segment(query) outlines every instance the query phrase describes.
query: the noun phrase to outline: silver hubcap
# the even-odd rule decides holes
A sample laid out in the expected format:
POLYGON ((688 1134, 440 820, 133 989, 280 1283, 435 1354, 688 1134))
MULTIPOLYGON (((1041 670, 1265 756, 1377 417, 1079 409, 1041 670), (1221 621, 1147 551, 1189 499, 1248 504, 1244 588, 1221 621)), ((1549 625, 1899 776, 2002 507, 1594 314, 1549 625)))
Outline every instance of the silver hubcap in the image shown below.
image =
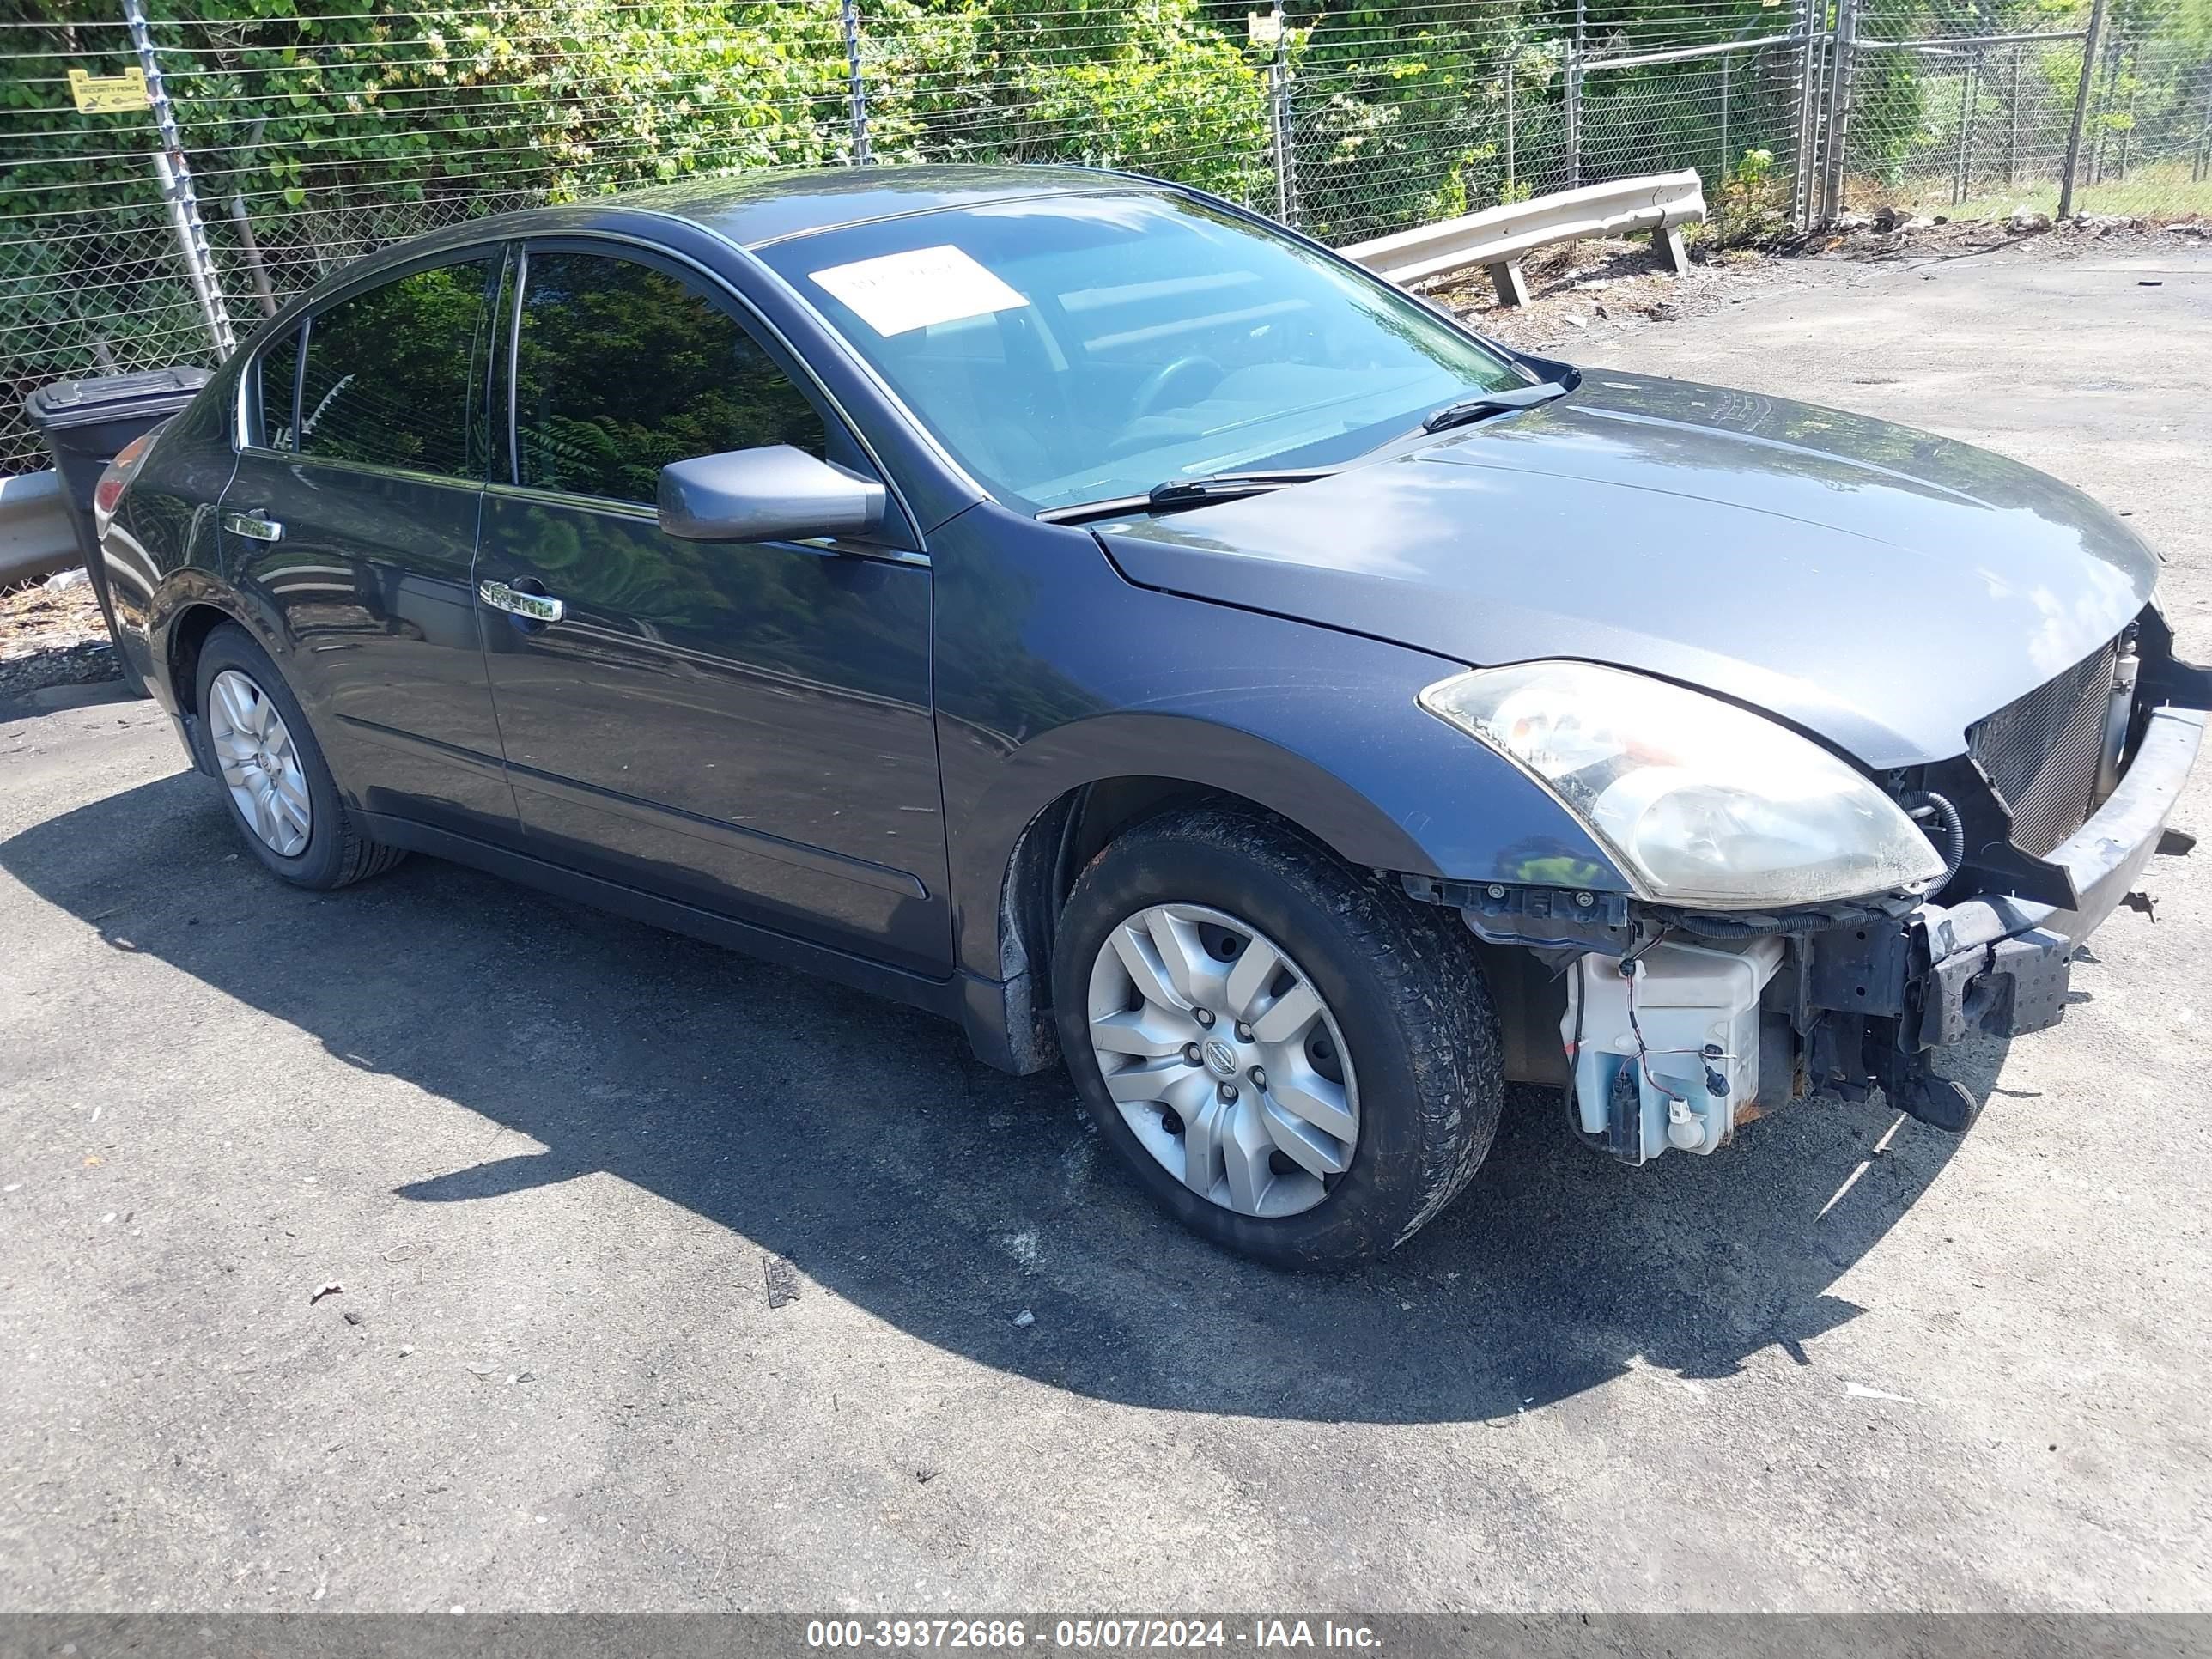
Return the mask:
POLYGON ((288 728, 270 697, 248 677, 237 670, 224 670, 210 683, 208 715, 211 738, 223 780, 242 818, 260 841, 283 857, 297 856, 307 844, 312 830, 312 809, 307 782, 288 728))
POLYGON ((1242 1214, 1282 1217, 1311 1208, 1349 1166, 1358 1134, 1356 1083, 1333 1016, 1302 970, 1280 947, 1229 914, 1199 906, 1172 904, 1149 908, 1117 925, 1097 955, 1089 984, 1089 1030, 1105 1085, 1137 1139, 1169 1172, 1213 1203, 1242 1214))

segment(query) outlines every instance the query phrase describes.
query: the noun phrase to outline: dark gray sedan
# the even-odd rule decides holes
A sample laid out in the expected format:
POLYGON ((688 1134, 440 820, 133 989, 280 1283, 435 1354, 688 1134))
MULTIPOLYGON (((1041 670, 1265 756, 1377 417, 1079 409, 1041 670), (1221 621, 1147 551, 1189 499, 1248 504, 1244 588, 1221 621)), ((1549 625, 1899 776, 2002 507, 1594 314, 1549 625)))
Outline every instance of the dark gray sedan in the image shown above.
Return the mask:
POLYGON ((1930 1064, 1944 1045, 2055 1024, 2075 947, 2136 882, 2201 741, 2212 675, 2175 659, 2148 548, 2090 500, 2000 457, 1876 421, 1748 394, 1571 366, 1509 351, 1280 227, 1191 190, 1066 169, 866 169, 704 183, 480 222, 362 260, 280 312, 171 424, 118 459, 98 503, 120 647, 273 874, 335 889, 424 851, 842 980, 957 1018, 990 1064, 1024 1073, 1065 1061, 1101 1133, 1167 1209, 1221 1243, 1283 1264, 1345 1261, 1400 1243, 1458 1193, 1486 1152, 1510 1079, 1550 1085, 1573 1135, 1626 1162, 1720 1148, 1747 1118, 1812 1091, 1866 1094, 1958 1131, 1981 1104, 1930 1064))

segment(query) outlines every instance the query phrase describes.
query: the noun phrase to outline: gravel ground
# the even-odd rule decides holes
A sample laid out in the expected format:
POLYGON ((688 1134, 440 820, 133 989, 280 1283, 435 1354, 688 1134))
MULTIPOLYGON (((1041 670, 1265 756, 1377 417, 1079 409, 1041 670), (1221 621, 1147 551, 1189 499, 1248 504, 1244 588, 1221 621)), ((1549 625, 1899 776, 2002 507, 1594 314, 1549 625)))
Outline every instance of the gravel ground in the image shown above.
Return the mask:
POLYGON ((1779 292, 1826 292, 1862 277, 1837 267, 1917 267, 1998 254, 2014 263, 2069 264, 2084 259, 2191 258, 2212 244, 2212 224, 2193 221, 2159 226, 2142 220, 2085 216, 2051 228, 2016 228, 2005 222, 1885 218, 1890 228, 1876 229, 1869 216, 1851 215, 1842 229, 1792 240, 1776 249, 1694 250, 1692 268, 1686 277, 1674 277, 1644 242, 1593 240, 1540 249, 1524 266, 1533 301, 1526 309, 1501 307, 1483 276, 1442 287, 1435 295, 1485 331, 1525 349, 1558 352, 1577 361, 1628 331, 1713 314, 1779 292))
MULTIPOLYGON (((1905 1124, 1879 1106, 1811 1103, 1756 1123, 1724 1154, 1627 1170, 1566 1142, 1552 1100, 1517 1096, 1492 1158, 1459 1206, 1385 1264, 1346 1278, 1283 1277, 1218 1255, 1159 1222, 1097 1152, 1063 1082, 990 1074, 931 1020, 426 860, 327 899, 265 880, 145 702, 0 717, 0 1603, 9 1609, 1400 1608, 2203 1609, 2212 1602, 2212 1421, 2203 1407, 2212 1329, 2204 1169, 2190 1154, 2212 1056, 2212 864, 2160 860, 2156 919, 2123 911, 2100 933, 2059 1030, 1957 1057, 1990 1109, 1964 1140, 1905 1124)), ((2212 655, 2212 538, 2197 489, 2212 429, 2212 251, 2172 243, 1793 264, 1741 290, 1685 284, 1679 321, 1605 329, 1575 355, 1860 407, 1990 444, 2093 489, 2166 549, 2174 616, 2197 655, 2212 655)), ((1942 649, 1946 620, 1899 611, 1895 625, 1942 649)), ((2212 769, 2183 802, 2185 824, 2212 819, 2212 769)))
POLYGON ((0 706, 49 687, 91 684, 118 678, 120 672, 94 591, 80 570, 0 591, 0 706))

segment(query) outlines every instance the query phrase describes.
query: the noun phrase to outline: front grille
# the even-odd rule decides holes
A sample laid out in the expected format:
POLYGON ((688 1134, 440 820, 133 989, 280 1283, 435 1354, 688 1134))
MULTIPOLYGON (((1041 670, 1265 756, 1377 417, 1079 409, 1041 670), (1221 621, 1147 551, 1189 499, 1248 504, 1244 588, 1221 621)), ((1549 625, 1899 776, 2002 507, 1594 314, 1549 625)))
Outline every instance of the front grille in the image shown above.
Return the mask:
POLYGON ((2114 641, 2093 656, 1982 720, 1969 730, 1969 753, 2010 812, 2012 843, 2032 856, 2045 854, 2080 829, 2092 810, 2106 727, 2118 641, 2114 641))

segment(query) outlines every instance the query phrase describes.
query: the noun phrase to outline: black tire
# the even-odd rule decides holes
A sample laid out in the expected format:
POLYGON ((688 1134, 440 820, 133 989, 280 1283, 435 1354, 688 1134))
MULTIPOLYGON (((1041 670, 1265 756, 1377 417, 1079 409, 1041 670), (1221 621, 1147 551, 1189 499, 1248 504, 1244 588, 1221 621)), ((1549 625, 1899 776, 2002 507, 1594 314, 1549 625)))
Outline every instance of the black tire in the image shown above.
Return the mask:
POLYGON ((1450 911, 1421 904, 1276 821, 1240 810, 1207 807, 1173 812, 1139 825, 1107 846, 1081 874, 1063 912, 1054 951, 1054 1008, 1062 1048, 1085 1109, 1140 1184, 1183 1224, 1229 1249, 1279 1267, 1346 1267, 1390 1251, 1440 1212, 1467 1184, 1491 1146, 1504 1092, 1502 1048, 1496 1017, 1473 941, 1450 911), (1358 1080, 1359 1130, 1349 1166, 1311 1209, 1277 1218, 1237 1213, 1190 1189, 1146 1149, 1109 1093, 1088 1033, 1088 988, 1093 961, 1115 927, 1147 907, 1168 902, 1206 906, 1250 924, 1291 953, 1333 1013, 1358 1080))
POLYGON ((343 804, 329 767, 304 711, 266 651, 242 627, 224 623, 210 632, 201 647, 195 686, 196 708, 203 720, 203 744, 211 684, 217 675, 228 669, 245 674, 275 704, 290 735, 307 784, 312 811, 307 842, 296 855, 286 857, 264 842, 246 822, 228 787, 221 789, 225 805, 248 849, 270 872, 293 885, 322 891, 343 887, 390 869, 404 857, 404 850, 378 844, 368 838, 343 804))

